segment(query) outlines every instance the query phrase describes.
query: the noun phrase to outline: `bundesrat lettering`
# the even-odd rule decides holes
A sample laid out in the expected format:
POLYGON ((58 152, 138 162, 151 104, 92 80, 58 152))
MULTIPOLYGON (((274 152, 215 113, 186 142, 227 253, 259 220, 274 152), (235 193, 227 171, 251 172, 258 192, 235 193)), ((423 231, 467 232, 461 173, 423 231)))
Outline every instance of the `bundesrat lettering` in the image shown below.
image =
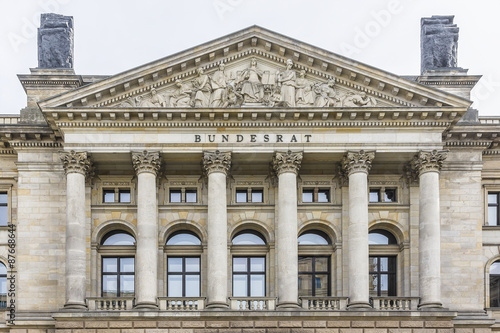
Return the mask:
POLYGON ((205 142, 216 143, 248 143, 246 142, 255 143, 297 143, 301 142, 310 143, 313 135, 278 134, 274 135, 268 134, 209 134, 203 135, 195 134, 194 137, 194 142, 197 143, 205 142))

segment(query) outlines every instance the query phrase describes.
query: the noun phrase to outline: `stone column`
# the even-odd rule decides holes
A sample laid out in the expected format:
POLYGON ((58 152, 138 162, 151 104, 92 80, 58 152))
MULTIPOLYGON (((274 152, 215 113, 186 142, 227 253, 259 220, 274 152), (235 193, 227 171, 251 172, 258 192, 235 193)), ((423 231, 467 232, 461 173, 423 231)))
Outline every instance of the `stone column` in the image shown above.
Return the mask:
POLYGON ((87 236, 85 230, 86 221, 85 192, 85 180, 92 168, 92 163, 86 152, 79 152, 72 151, 59 154, 66 173, 67 198, 66 215, 66 242, 65 257, 66 301, 64 307, 72 309, 79 309, 86 308, 86 240, 87 236))
POLYGON ((157 176, 161 163, 160 157, 158 152, 151 152, 145 151, 140 153, 132 153, 132 162, 137 175, 137 232, 138 230, 136 257, 135 263, 136 269, 136 284, 137 288, 136 293, 136 308, 157 308, 157 298, 158 294, 157 290, 158 280, 157 268, 158 264, 158 215, 157 192, 157 176))
POLYGON ((203 168, 208 177, 208 213, 207 266, 207 308, 228 308, 227 300, 228 294, 227 286, 228 282, 228 269, 227 264, 228 260, 227 227, 227 204, 226 181, 231 165, 231 152, 222 152, 218 151, 212 152, 204 152, 203 159, 203 168))
POLYGON ((278 214, 276 224, 276 246, 277 262, 278 292, 278 308, 298 308, 298 259, 297 220, 297 177, 303 156, 302 152, 294 153, 289 151, 285 153, 276 152, 272 162, 273 168, 278 178, 278 214))
POLYGON ((443 161, 446 159, 447 151, 420 151, 414 158, 411 163, 413 169, 418 175, 420 184, 419 191, 419 270, 420 308, 438 308, 442 307, 441 299, 440 260, 440 215, 439 174, 443 161))
POLYGON ((368 186, 367 179, 368 173, 371 168, 371 163, 375 155, 374 152, 366 152, 362 150, 359 152, 347 152, 342 161, 341 165, 344 173, 348 175, 349 189, 349 209, 348 207, 349 219, 347 232, 348 246, 349 306, 347 307, 350 309, 370 307, 369 298, 369 252, 368 229, 368 186))

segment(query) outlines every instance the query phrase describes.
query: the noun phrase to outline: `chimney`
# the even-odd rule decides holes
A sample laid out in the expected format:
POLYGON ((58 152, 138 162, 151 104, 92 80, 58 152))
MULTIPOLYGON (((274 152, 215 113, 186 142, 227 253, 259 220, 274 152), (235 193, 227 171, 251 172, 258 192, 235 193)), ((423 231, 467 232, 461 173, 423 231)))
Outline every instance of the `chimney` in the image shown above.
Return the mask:
POLYGON ((73 17, 51 13, 41 14, 41 22, 40 27, 38 30, 38 69, 73 69, 74 47, 73 17))

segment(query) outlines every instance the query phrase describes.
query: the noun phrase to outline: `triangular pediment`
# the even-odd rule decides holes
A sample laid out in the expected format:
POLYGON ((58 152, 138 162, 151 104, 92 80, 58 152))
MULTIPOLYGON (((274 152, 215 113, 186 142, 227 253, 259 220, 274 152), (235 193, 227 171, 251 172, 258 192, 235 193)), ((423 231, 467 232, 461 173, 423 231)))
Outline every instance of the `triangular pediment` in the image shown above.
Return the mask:
POLYGON ((289 38, 253 25, 249 28, 179 53, 107 78, 103 80, 48 99, 39 103, 41 109, 68 108, 111 108, 117 110, 121 108, 225 108, 252 107, 337 108, 374 107, 455 107, 466 108, 472 103, 466 99, 421 84, 289 38), (293 63, 287 68, 287 60, 293 63), (226 67, 221 71, 220 64, 226 67))

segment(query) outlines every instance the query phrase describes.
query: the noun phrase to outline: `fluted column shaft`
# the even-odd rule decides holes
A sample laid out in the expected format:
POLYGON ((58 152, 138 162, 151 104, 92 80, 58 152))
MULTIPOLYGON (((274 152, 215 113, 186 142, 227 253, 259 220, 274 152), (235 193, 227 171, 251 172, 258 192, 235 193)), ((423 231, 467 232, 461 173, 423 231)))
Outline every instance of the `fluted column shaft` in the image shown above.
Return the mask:
POLYGON ((63 163, 66 174, 67 198, 66 213, 66 234, 65 263, 66 297, 65 308, 86 308, 85 298, 86 294, 86 243, 85 222, 86 218, 85 199, 85 179, 91 169, 92 164, 86 152, 76 152, 72 151, 68 153, 61 153, 60 157, 63 163))
POLYGON ((228 259, 227 246, 227 211, 226 180, 231 164, 231 152, 204 152, 203 161, 204 170, 208 177, 208 216, 207 227, 208 231, 207 248, 207 308, 228 308, 227 300, 228 294, 227 289, 228 269, 227 265, 228 259))
POLYGON ((158 212, 156 179, 161 163, 160 157, 158 152, 149 152, 145 151, 141 153, 132 153, 132 160, 137 176, 137 229, 138 233, 137 237, 136 268, 137 285, 136 296, 136 308, 157 308, 158 286, 158 274, 157 270, 158 262, 158 212))
POLYGON ((440 256, 440 208, 439 173, 443 162, 447 155, 447 151, 435 151, 429 152, 420 151, 411 163, 418 175, 420 184, 419 191, 419 270, 420 296, 420 308, 437 308, 442 307, 441 299, 440 256))
POLYGON ((343 171, 348 175, 349 185, 349 219, 347 233, 347 237, 349 246, 348 253, 349 297, 349 308, 370 307, 369 298, 369 251, 368 228, 368 189, 367 178, 374 156, 373 152, 359 151, 361 152, 348 152, 345 156, 342 162, 343 171))
POLYGON ((277 264, 278 290, 278 308, 294 308, 298 307, 298 251, 297 228, 297 176, 300 168, 303 155, 302 153, 293 153, 289 151, 285 153, 276 152, 273 161, 273 168, 278 177, 278 217, 276 223, 276 231, 277 235, 276 240, 277 264))

